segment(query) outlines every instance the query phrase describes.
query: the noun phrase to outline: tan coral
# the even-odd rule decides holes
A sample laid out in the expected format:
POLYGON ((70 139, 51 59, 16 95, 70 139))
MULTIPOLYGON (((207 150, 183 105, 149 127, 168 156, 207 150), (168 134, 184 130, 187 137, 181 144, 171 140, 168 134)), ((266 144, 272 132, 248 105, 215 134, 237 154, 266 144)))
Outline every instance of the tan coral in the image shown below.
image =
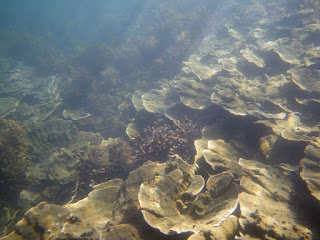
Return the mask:
MULTIPOLYGON (((158 229, 162 232, 168 234, 172 232, 180 233, 185 232, 200 232, 203 226, 218 226, 234 211, 237 205, 237 201, 238 191, 237 186, 233 183, 225 184, 224 191, 217 191, 215 195, 211 195, 209 190, 200 193, 190 197, 188 186, 193 185, 192 181, 198 181, 193 172, 194 166, 190 165, 182 164, 185 169, 179 168, 173 170, 152 183, 143 183, 140 188, 139 197, 140 206, 145 219, 150 225, 158 229), (218 206, 223 206, 222 208, 218 206)), ((216 181, 219 182, 223 176, 216 176, 216 181)))
POLYGON ((95 186, 93 191, 84 199, 76 203, 68 204, 65 206, 58 206, 53 204, 41 203, 27 212, 24 217, 17 225, 18 230, 1 239, 54 239, 75 238, 79 239, 85 236, 95 239, 124 239, 141 240, 137 229, 131 225, 127 224, 114 224, 121 215, 115 211, 115 207, 118 203, 120 190, 123 185, 123 180, 119 179, 114 179, 105 183, 95 186))
POLYGON ((269 136, 262 137, 259 141, 260 149, 263 154, 267 160, 270 156, 272 152, 272 150, 275 144, 278 139, 279 138, 275 135, 267 135, 269 136))
POLYGON ((183 62, 185 66, 181 70, 188 74, 190 74, 191 73, 198 77, 198 78, 200 81, 211 78, 212 77, 216 74, 220 72, 222 70, 222 66, 217 64, 212 66, 204 65, 206 64, 201 63, 201 58, 200 58, 196 55, 191 55, 188 61, 184 62, 183 62))
POLYGON ((286 106, 278 103, 278 99, 281 98, 280 86, 287 82, 283 80, 284 76, 283 75, 275 76, 271 78, 267 78, 267 83, 263 78, 259 77, 252 79, 248 79, 239 71, 236 68, 228 70, 233 77, 218 77, 211 96, 211 101, 216 104, 220 105, 233 114, 241 116, 249 115, 262 116, 266 118, 283 119, 285 115, 286 106), (266 108, 265 105, 269 105, 273 107, 266 108))
POLYGON ((87 118, 91 116, 92 115, 88 113, 84 113, 81 109, 71 109, 67 110, 64 110, 63 113, 63 117, 66 119, 70 119, 76 121, 81 120, 87 118))
POLYGON ((156 113, 163 113, 165 109, 171 107, 174 103, 173 99, 171 99, 172 95, 172 90, 167 82, 163 81, 165 82, 161 85, 161 90, 155 89, 153 89, 148 92, 144 93, 141 97, 142 103, 143 103, 143 107, 149 112, 156 113))
POLYGON ((310 69, 296 67, 287 71, 291 76, 292 81, 301 89, 309 92, 313 92, 319 94, 320 92, 320 81, 319 83, 320 72, 318 71, 314 71, 308 70, 310 69))
POLYGON ((2 118, 15 111, 17 106, 18 106, 19 102, 19 100, 15 98, 11 97, 7 97, 9 98, 0 98, 0 118, 2 118))
POLYGON ((243 153, 239 152, 232 144, 226 143, 224 140, 221 139, 217 140, 210 140, 208 143, 208 149, 204 149, 203 152, 204 157, 206 161, 212 168, 213 169, 223 171, 227 170, 230 171, 238 177, 242 175, 242 170, 238 163, 238 159, 243 156, 243 153))
POLYGON ((118 200, 119 192, 123 182, 116 179, 108 182, 108 184, 104 184, 101 186, 98 185, 88 196, 88 197, 76 203, 70 204, 65 207, 69 210, 74 221, 65 222, 61 230, 62 234, 72 236, 76 238, 80 237, 84 234, 90 234, 97 237, 100 236, 108 221, 111 221, 113 218, 113 212, 118 200))
POLYGON ((136 110, 136 111, 140 111, 140 110, 144 109, 143 103, 142 98, 141 100, 143 94, 144 94, 142 91, 138 90, 132 95, 132 102, 136 110))
POLYGON ((142 238, 140 236, 139 232, 136 228, 129 224, 120 224, 118 225, 110 226, 105 232, 101 238, 102 240, 106 240, 110 239, 115 240, 124 240, 122 239, 131 240, 142 240, 142 238))
POLYGON ((263 68, 265 65, 264 60, 256 55, 253 51, 249 49, 244 49, 246 50, 241 50, 240 53, 248 62, 252 62, 253 63, 257 66, 261 68, 263 68))
POLYGON ((126 128, 126 133, 129 138, 132 139, 137 138, 135 137, 139 136, 139 133, 137 129, 136 128, 134 123, 129 123, 126 128))
POLYGON ((127 190, 126 196, 125 196, 127 201, 131 201, 135 204, 137 204, 138 198, 138 194, 140 189, 140 185, 144 182, 152 182, 157 181, 158 177, 164 174, 166 168, 166 164, 164 163, 156 163, 149 161, 145 163, 142 166, 137 169, 132 171, 129 175, 125 182, 127 190))
POLYGON ((237 232, 239 227, 238 219, 235 215, 230 215, 221 225, 217 226, 206 226, 198 233, 194 234, 187 239, 189 240, 226 240, 233 239, 237 232))
POLYGON ((250 231, 248 233, 259 232, 260 238, 291 239, 312 239, 312 233, 307 227, 299 223, 295 211, 295 206, 292 206, 291 195, 292 189, 294 189, 295 181, 288 175, 283 174, 274 168, 255 161, 240 159, 239 163, 244 169, 244 175, 241 179, 240 184, 243 190, 239 195, 239 200, 241 215, 239 219, 240 225, 244 232, 250 231))
POLYGON ((313 145, 308 145, 305 150, 305 154, 306 156, 301 161, 302 170, 300 174, 301 178, 307 183, 307 186, 311 193, 316 199, 320 200, 320 187, 319 189, 320 183, 320 146, 317 144, 311 144, 313 145))
POLYGON ((204 109, 209 107, 213 104, 210 100, 210 93, 211 91, 209 87, 198 80, 186 78, 179 78, 181 79, 171 82, 171 86, 180 93, 180 101, 185 105, 193 109, 204 109))
POLYGON ((294 43, 290 44, 290 39, 286 38, 282 39, 279 39, 273 42, 270 41, 266 43, 262 46, 263 49, 268 51, 272 50, 277 53, 282 60, 292 65, 299 65, 300 63, 300 59, 299 61, 300 56, 302 53, 301 48, 297 48, 295 45, 299 43, 294 43), (296 49, 300 49, 300 51, 298 50, 296 49))
POLYGON ((297 141, 308 142, 312 140, 313 139, 313 135, 318 132, 318 127, 316 126, 309 126, 301 122, 300 117, 293 113, 290 113, 285 120, 278 120, 274 121, 270 120, 260 120, 255 123, 265 124, 267 127, 271 127, 274 133, 281 136, 285 139, 292 141, 297 141))
POLYGON ((43 202, 34 207, 27 211, 23 219, 19 221, 16 227, 19 231, 12 232, 12 233, 0 239, 3 240, 10 240, 14 239, 18 240, 29 239, 48 239, 52 237, 57 237, 65 221, 70 218, 70 211, 63 207, 52 204, 48 204, 43 202), (44 228, 48 231, 43 231, 44 228), (59 216, 59 218, 56 217, 59 216))
POLYGON ((0 60, 1 64, 1 70, 2 76, 7 76, 1 78, 0 88, 0 92, 6 96, 9 96, 5 99, 1 97, 0 101, 0 118, 15 110, 14 115, 15 118, 19 118, 24 120, 24 124, 28 125, 37 121, 43 121, 53 114, 62 103, 62 99, 60 95, 63 86, 68 81, 61 81, 60 77, 52 76, 42 77, 37 74, 33 68, 25 66, 22 62, 18 62, 10 59, 2 57, 0 60), (38 99, 32 105, 28 99, 29 95, 33 97, 33 99, 38 99), (18 103, 19 103, 25 107, 18 108, 18 103), (19 95, 19 102, 15 97, 19 95), (1 105, 5 105, 4 109, 1 105))

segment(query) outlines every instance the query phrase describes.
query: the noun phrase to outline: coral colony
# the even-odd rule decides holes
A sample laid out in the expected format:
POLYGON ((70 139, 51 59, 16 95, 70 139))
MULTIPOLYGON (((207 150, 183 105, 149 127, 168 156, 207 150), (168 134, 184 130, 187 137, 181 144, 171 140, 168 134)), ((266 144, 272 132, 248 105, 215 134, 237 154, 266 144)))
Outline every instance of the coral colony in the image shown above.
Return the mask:
POLYGON ((177 154, 187 161, 192 163, 195 152, 194 145, 194 141, 200 134, 200 128, 189 119, 185 119, 181 121, 174 122, 170 120, 163 118, 159 116, 157 120, 154 121, 152 125, 149 125, 144 128, 141 134, 131 141, 130 144, 132 147, 132 151, 133 157, 138 161, 144 162, 148 160, 152 160, 165 161, 171 155, 177 154))

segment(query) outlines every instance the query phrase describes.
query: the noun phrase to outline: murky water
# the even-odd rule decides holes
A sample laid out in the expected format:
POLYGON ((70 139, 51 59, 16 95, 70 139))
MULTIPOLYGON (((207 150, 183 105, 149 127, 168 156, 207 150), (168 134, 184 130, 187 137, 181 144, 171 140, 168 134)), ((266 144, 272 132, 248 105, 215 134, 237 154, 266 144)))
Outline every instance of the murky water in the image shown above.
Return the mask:
POLYGON ((320 114, 320 9, 318 1, 210 1, 206 0, 144 1, 5 1, 0 2, 0 226, 2 239, 269 239, 318 239, 320 230, 319 208, 320 140, 319 130, 320 114))

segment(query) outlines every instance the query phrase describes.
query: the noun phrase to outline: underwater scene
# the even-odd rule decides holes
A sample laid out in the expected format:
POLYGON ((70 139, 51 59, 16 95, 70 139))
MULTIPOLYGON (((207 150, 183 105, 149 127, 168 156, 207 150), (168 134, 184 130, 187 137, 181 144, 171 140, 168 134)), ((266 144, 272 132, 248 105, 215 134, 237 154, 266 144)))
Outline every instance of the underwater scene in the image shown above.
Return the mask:
POLYGON ((40 0, 0 0, 0 240, 223 240, 276 239, 285 240, 320 239, 320 0, 67 0, 44 1, 40 0))

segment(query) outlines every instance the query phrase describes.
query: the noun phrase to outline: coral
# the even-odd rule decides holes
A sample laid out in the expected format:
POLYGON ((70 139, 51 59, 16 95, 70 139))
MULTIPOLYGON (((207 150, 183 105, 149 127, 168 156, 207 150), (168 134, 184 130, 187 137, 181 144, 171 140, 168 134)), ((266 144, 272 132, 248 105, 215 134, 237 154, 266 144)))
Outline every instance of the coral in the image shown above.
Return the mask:
POLYGON ((209 180, 205 184, 201 176, 194 173, 197 168, 197 164, 189 165, 177 156, 171 160, 172 162, 167 162, 166 174, 158 176, 154 181, 141 183, 139 194, 139 201, 142 213, 145 219, 148 224, 166 234, 187 232, 199 233, 205 227, 217 227, 233 213, 238 204, 238 190, 237 185, 233 182, 234 176, 228 172, 210 176, 209 180), (172 163, 176 168, 170 169, 172 163))
POLYGON ((232 225, 228 227, 223 223, 218 227, 213 225, 226 217, 226 213, 233 210, 237 201, 237 190, 233 182, 235 198, 230 198, 230 186, 225 193, 220 193, 224 196, 215 196, 213 200, 207 189, 208 201, 204 202, 204 195, 198 192, 206 185, 200 175, 195 175, 196 165, 187 163, 176 155, 166 163, 160 163, 148 162, 130 173, 126 181, 117 178, 94 186, 92 190, 87 197, 77 202, 60 206, 43 202, 27 211, 21 221, 17 224, 16 231, 0 239, 57 239, 130 239, 134 240, 149 239, 161 239, 165 240, 176 239, 185 239, 190 236, 191 232, 212 234, 216 231, 222 231, 229 228, 230 236, 235 234, 237 223, 235 216, 229 216, 225 222, 231 217, 232 225), (187 205, 196 205, 203 208, 202 214, 198 219, 193 219, 191 214, 180 214, 179 203, 187 205), (152 197, 159 192, 147 191, 149 189, 159 189, 163 190, 158 193, 163 198, 167 197, 166 201, 161 201, 160 209, 152 209, 152 202, 148 202, 148 196, 152 197), (165 218, 161 218, 152 223, 149 221, 151 216, 159 211, 165 213, 165 218), (211 221, 210 216, 215 215, 217 212, 216 221, 211 221), (164 234, 170 229, 174 230, 168 235, 164 234), (161 232, 156 229, 158 225, 162 226, 161 232), (177 213, 170 219, 171 211, 177 213), (163 226, 167 222, 174 225, 163 226), (197 195, 195 199, 190 199, 193 195, 197 195), (182 233, 181 228, 189 232, 182 233), (180 235, 173 232, 180 231, 180 235), (179 202, 177 205, 175 199, 179 202), (173 180, 181 180, 177 182, 173 180))
POLYGON ((89 146, 87 150, 81 152, 76 156, 77 160, 75 167, 79 186, 77 191, 79 196, 86 194, 91 190, 91 186, 104 182, 108 179, 117 178, 124 178, 128 175, 129 169, 130 171, 133 166, 129 155, 131 147, 124 141, 119 139, 114 139, 110 138, 108 141, 104 140, 100 145, 94 146, 89 146))
POLYGON ((319 158, 320 160, 320 138, 316 138, 316 141, 313 142, 305 148, 305 157, 301 160, 301 164, 302 170, 300 173, 301 178, 305 181, 309 190, 314 197, 318 200, 320 200, 320 180, 319 175, 320 163, 319 158))
POLYGON ((265 157, 266 159, 270 159, 269 158, 272 153, 272 150, 278 138, 276 135, 271 135, 273 134, 266 136, 261 138, 259 142, 260 146, 260 149, 262 153, 265 157))
POLYGON ((8 58, 2 57, 0 61, 2 65, 1 70, 2 74, 1 78, 0 89, 1 96, 0 101, 0 115, 2 118, 6 116, 11 119, 19 121, 24 126, 37 121, 42 121, 47 119, 55 112, 62 102, 62 98, 60 98, 60 91, 63 87, 66 81, 61 81, 60 77, 53 75, 43 77, 36 74, 34 68, 29 67, 20 62, 8 58))
POLYGON ((177 154, 188 162, 192 162, 196 152, 194 145, 194 140, 200 135, 200 131, 199 127, 193 122, 189 119, 186 118, 182 121, 178 121, 174 122, 165 118, 158 116, 158 118, 151 124, 144 127, 142 133, 138 136, 130 140, 130 144, 132 148, 132 158, 139 162, 145 162, 148 160, 157 160, 161 161, 165 160, 171 155, 177 154))
POLYGON ((24 185, 28 183, 27 178, 25 174, 26 170, 31 162, 31 156, 30 145, 26 142, 25 138, 26 132, 18 123, 12 120, 6 120, 2 119, 0 122, 1 129, 0 132, 0 169, 1 175, 0 175, 1 197, 9 197, 11 193, 16 193, 24 185))
POLYGON ((81 153, 77 156, 78 160, 75 166, 76 172, 77 177, 79 182, 79 190, 87 193, 89 185, 95 185, 93 184, 104 182, 106 179, 106 169, 110 163, 108 162, 109 156, 108 149, 100 146, 90 146, 87 150, 81 153))
POLYGON ((8 208, 10 207, 1 207, 0 214, 0 236, 6 235, 7 234, 14 229, 15 225, 15 224, 17 221, 19 210, 8 208))
POLYGON ((320 5, 319 1, 315 0, 305 0, 303 1, 305 6, 308 7, 315 8, 313 9, 318 9, 318 10, 320 9, 320 5))
MULTIPOLYGON (((209 140, 206 149, 203 149, 202 152, 205 162, 200 160, 196 162, 200 168, 207 168, 205 163, 209 164, 214 171, 224 171, 228 170, 237 177, 241 177, 242 173, 242 170, 238 163, 238 159, 244 154, 238 150, 234 144, 228 143, 221 139, 216 140, 209 140)), ((210 169, 206 169, 207 172, 210 169)))
POLYGON ((240 181, 240 185, 243 190, 239 195, 239 201, 241 214, 239 222, 243 232, 251 235, 248 239, 252 239, 253 235, 259 239, 312 239, 312 233, 303 222, 297 214, 296 204, 297 199, 294 195, 294 191, 299 195, 304 195, 297 189, 297 184, 293 174, 288 173, 284 174, 282 171, 255 161, 250 160, 240 159, 239 163, 244 170, 244 175, 240 181))
MULTIPOLYGON (((319 200, 319 145, 320 93, 319 76, 320 37, 319 10, 317 1, 243 1, 250 4, 226 6, 210 13, 210 4, 179 0, 175 3, 165 0, 160 3, 143 6, 144 11, 125 34, 123 43, 110 49, 108 43, 86 46, 66 62, 68 79, 58 75, 34 79, 33 69, 21 66, 5 70, 1 89, 3 110, 1 115, 23 121, 28 130, 28 136, 38 160, 37 167, 29 167, 30 177, 35 176, 40 183, 20 192, 20 199, 34 203, 42 197, 53 202, 68 192, 72 197, 70 202, 61 207, 42 204, 25 215, 12 238, 79 239, 138 239, 167 239, 185 239, 194 233, 189 239, 317 239, 318 221, 309 211, 317 208, 307 206, 319 200), (99 133, 106 137, 124 135, 123 126, 129 122, 126 133, 131 139, 127 141, 111 138, 100 143, 99 133), (72 203, 88 193, 91 185, 94 189, 85 199, 72 203), (184 115, 197 118, 197 123, 187 119, 182 120, 184 115), (62 109, 68 121, 60 120, 62 109), (201 137, 198 124, 204 126, 201 137), (99 145, 91 146, 93 138, 99 145), (128 101, 134 91, 131 105, 128 101), (88 132, 98 132, 95 137, 88 132)), ((10 170, 11 186, 24 178, 25 163, 18 171, 12 171, 29 158, 22 156, 27 146, 6 142, 23 140, 24 136, 11 140, 7 136, 15 126, 3 126, 0 149, 1 159, 13 161, 0 166, 10 170)))
POLYGON ((6 116, 10 114, 12 112, 16 111, 16 107, 18 106, 19 102, 16 98, 8 97, 10 98, 0 98, 0 116, 1 118, 6 116))

